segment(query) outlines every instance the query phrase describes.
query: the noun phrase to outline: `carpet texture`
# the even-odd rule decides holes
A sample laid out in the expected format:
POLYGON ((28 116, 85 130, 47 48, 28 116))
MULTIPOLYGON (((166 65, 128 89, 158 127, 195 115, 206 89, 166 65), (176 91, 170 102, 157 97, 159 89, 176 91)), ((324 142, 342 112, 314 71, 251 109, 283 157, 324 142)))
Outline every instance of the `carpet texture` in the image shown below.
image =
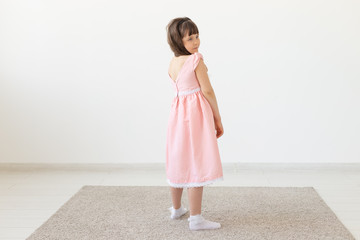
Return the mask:
MULTIPOLYGON (((193 231, 189 230, 188 223, 189 212, 176 220, 170 219, 170 212, 168 208, 172 206, 170 188, 166 186, 88 186, 83 187, 41 226, 27 238, 28 240, 41 239, 72 239, 76 240, 89 239, 99 239, 103 240, 122 239, 197 239, 288 240, 349 240, 355 239, 312 187, 204 187, 202 207, 202 215, 207 219, 221 223, 221 229, 193 231)), ((187 188, 183 192, 182 205, 189 209, 187 188)))

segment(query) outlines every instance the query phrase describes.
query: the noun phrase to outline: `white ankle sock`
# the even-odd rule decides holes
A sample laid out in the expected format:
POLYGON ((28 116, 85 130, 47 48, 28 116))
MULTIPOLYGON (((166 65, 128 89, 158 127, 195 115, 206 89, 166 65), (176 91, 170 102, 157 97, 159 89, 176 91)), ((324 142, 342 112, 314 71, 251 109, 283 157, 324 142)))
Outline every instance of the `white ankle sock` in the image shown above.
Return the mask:
POLYGON ((181 205, 182 206, 178 209, 174 209, 173 207, 171 207, 169 209, 171 212, 171 216, 169 216, 173 219, 175 219, 179 218, 187 212, 189 211, 181 205))
POLYGON ((216 222, 214 222, 204 219, 204 217, 200 214, 197 215, 190 215, 189 219, 188 217, 190 231, 191 230, 195 230, 208 229, 216 229, 221 227, 221 224, 216 222))

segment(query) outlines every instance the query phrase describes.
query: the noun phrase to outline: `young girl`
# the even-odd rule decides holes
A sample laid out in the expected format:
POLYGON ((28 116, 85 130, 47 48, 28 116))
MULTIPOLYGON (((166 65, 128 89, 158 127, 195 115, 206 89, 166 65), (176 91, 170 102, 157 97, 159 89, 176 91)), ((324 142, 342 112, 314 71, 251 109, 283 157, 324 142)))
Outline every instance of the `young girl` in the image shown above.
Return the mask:
POLYGON ((189 226, 190 230, 212 229, 221 228, 220 223, 205 220, 201 213, 201 206, 203 186, 210 184, 223 179, 223 173, 217 140, 224 132, 214 91, 210 83, 207 73, 207 68, 203 60, 202 54, 198 52, 200 41, 198 28, 191 19, 185 17, 172 19, 167 26, 167 40, 175 56, 170 63, 168 74, 174 86, 175 96, 172 101, 170 115, 168 122, 166 145, 166 169, 167 181, 170 186, 173 206, 169 208, 172 219, 177 219, 186 213, 187 209, 181 206, 181 200, 183 188, 188 188, 188 192, 190 208, 189 226))

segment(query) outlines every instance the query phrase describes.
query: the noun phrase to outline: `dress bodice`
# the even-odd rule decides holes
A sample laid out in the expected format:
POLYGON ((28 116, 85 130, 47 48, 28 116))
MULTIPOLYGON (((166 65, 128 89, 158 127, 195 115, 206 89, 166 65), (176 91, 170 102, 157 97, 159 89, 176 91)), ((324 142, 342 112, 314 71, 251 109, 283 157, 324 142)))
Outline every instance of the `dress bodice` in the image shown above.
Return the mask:
POLYGON ((182 67, 179 72, 176 80, 174 81, 171 77, 169 73, 168 74, 173 85, 175 92, 176 93, 194 90, 195 89, 200 87, 200 86, 195 73, 195 70, 201 58, 203 59, 202 53, 196 52, 192 54, 185 60, 185 61, 182 67))

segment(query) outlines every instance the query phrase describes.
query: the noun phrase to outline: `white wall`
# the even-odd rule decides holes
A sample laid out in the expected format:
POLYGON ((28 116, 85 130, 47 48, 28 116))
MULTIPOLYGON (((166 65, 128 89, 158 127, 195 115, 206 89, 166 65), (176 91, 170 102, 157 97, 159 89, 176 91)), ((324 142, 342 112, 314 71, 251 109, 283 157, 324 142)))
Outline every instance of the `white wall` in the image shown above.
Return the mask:
POLYGON ((199 26, 201 45, 199 49, 209 69, 209 75, 216 94, 225 132, 218 140, 222 162, 360 162, 360 30, 360 1, 308 1, 162 1, 87 1, 83 0, 61 1, 26 1, 0 0, 0 162, 95 163, 165 162, 165 148, 166 130, 173 90, 167 71, 169 62, 173 54, 167 44, 165 27, 171 18, 188 16, 199 26))

